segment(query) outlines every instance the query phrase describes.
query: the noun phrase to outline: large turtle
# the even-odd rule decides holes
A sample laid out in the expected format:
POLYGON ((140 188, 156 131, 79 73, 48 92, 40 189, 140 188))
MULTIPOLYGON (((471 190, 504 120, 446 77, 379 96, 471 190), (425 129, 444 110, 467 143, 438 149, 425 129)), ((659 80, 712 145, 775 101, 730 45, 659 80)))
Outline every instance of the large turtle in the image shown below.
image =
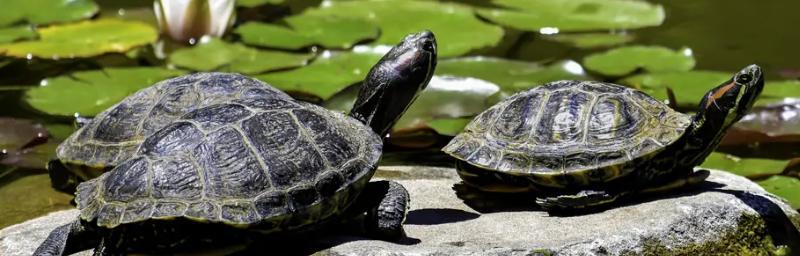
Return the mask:
POLYGON ((693 171, 716 147, 728 128, 747 112, 761 92, 764 82, 761 69, 754 64, 736 73, 732 79, 711 90, 704 96, 696 113, 692 116, 680 113, 638 90, 610 83, 583 81, 556 81, 513 95, 478 115, 442 150, 457 159, 456 164, 460 177, 471 191, 496 192, 535 192, 539 206, 552 210, 582 208, 610 203, 622 196, 634 193, 662 190, 703 181, 709 175, 707 171, 693 171))
POLYGON ((63 191, 73 192, 77 183, 96 177, 128 159, 136 150, 146 137, 152 134, 185 114, 200 108, 237 99, 245 99, 271 97, 286 99, 291 99, 288 95, 257 80, 236 74, 206 73, 198 73, 162 81, 139 91, 97 115, 92 119, 81 119, 80 128, 57 147, 56 155, 58 159, 49 162, 48 167, 53 187, 63 191))
POLYGON ((97 178, 81 183, 77 189, 77 203, 81 213, 78 221, 56 228, 36 251, 35 255, 62 255, 95 246, 95 254, 104 255, 123 253, 130 251, 160 251, 191 247, 203 241, 223 241, 236 240, 259 234, 312 229, 319 224, 337 219, 356 205, 366 203, 367 213, 365 227, 379 238, 392 239, 403 236, 402 226, 407 210, 408 193, 400 184, 393 182, 368 182, 376 170, 382 147, 382 138, 429 81, 436 65, 436 44, 432 32, 424 31, 407 37, 387 53, 369 72, 349 116, 310 104, 275 95, 235 100, 194 110, 147 137, 135 153, 127 160, 97 178))

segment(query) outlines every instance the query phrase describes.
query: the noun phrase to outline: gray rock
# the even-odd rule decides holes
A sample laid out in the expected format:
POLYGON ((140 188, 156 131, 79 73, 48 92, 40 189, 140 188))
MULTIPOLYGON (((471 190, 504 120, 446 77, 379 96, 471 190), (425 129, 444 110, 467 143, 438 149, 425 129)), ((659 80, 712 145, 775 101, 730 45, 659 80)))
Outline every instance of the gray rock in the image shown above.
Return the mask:
MULTIPOLYGON (((376 177, 396 179, 407 187, 412 197, 412 207, 405 225, 408 238, 399 244, 366 239, 352 235, 329 235, 301 245, 283 245, 284 248, 303 248, 318 255, 699 255, 719 254, 738 255, 744 254, 763 255, 773 253, 800 254, 800 215, 785 202, 745 178, 725 172, 713 171, 707 182, 698 188, 659 196, 646 196, 634 199, 628 203, 599 211, 568 216, 552 216, 529 205, 533 198, 515 197, 507 202, 509 207, 480 212, 473 209, 456 196, 453 187, 458 181, 452 169, 424 167, 383 167, 376 177)), ((59 212, 0 230, 0 255, 29 255, 52 228, 67 222, 77 214, 75 210, 59 212)))

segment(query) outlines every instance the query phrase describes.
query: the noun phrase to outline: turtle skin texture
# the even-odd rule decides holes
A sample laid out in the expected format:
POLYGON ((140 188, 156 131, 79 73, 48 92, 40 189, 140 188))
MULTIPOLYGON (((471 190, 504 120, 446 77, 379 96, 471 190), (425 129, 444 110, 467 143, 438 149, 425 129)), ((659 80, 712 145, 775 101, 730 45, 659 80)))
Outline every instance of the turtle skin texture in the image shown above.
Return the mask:
POLYGON ((640 91, 619 85, 601 82, 564 80, 551 83, 513 95, 480 114, 466 126, 465 130, 444 147, 443 151, 458 159, 457 166, 461 177, 467 185, 486 191, 517 192, 531 190, 547 195, 556 195, 564 193, 577 193, 589 189, 606 189, 612 184, 618 187, 624 187, 625 177, 633 176, 650 178, 662 175, 654 165, 663 164, 675 164, 669 157, 653 158, 681 139, 692 118, 678 112, 640 91))
POLYGON ((135 93, 96 116, 65 140, 57 149, 57 158, 84 181, 99 176, 102 172, 127 160, 136 150, 145 138, 186 114, 200 108, 229 101, 233 99, 253 99, 267 97, 290 99, 288 95, 261 82, 238 74, 222 73, 197 73, 162 81, 135 93))
POLYGON ((102 228, 124 230, 124 226, 154 220, 175 219, 214 223, 257 230, 263 233, 299 228, 339 213, 351 203, 371 177, 377 165, 382 147, 382 140, 366 126, 340 113, 329 111, 317 106, 284 98, 283 94, 264 95, 270 90, 262 89, 260 97, 231 100, 227 103, 212 105, 195 109, 146 138, 139 149, 126 161, 98 178, 82 183, 78 186, 77 201, 81 220, 102 228))

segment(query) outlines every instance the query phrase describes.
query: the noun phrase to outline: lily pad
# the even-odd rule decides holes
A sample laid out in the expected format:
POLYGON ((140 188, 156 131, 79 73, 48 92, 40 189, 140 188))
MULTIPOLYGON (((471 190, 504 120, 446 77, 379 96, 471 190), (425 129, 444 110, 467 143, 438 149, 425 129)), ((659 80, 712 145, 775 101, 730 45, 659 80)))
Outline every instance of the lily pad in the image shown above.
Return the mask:
POLYGON ((684 72, 671 72, 644 74, 632 76, 621 80, 620 82, 641 90, 653 97, 660 100, 668 100, 667 92, 667 88, 671 88, 675 96, 677 102, 675 104, 682 107, 693 108, 697 106, 705 94, 711 89, 725 82, 731 78, 733 73, 713 71, 686 71, 684 72))
POLYGON ((586 49, 615 46, 633 41, 634 37, 632 34, 622 33, 578 33, 576 34, 556 34, 543 37, 544 38, 550 40, 567 44, 577 48, 586 49))
POLYGON ((248 22, 236 29, 236 33, 241 35, 243 43, 267 47, 290 49, 298 49, 316 44, 329 49, 346 49, 361 41, 377 38, 380 33, 379 28, 373 24, 362 19, 346 17, 301 14, 284 19, 289 27, 257 22, 248 22))
POLYGON ((585 79, 587 78, 581 65, 573 61, 563 61, 545 66, 535 63, 512 60, 490 57, 467 57, 443 60, 438 63, 436 73, 442 75, 450 75, 464 77, 472 77, 481 79, 492 82, 500 86, 501 90, 507 92, 511 93, 528 89, 548 82, 565 79, 585 79))
POLYGON ((690 71, 695 65, 695 61, 689 48, 685 48, 675 51, 665 47, 657 46, 628 46, 614 49, 601 53, 593 54, 586 57, 583 63, 589 69, 605 75, 614 76, 621 76, 632 72, 639 68, 652 72, 690 71))
POLYGON ((742 158, 722 153, 715 152, 710 155, 706 159, 700 166, 707 168, 723 170, 739 175, 751 178, 755 178, 779 174, 785 169, 789 162, 785 160, 779 160, 756 158, 742 158))
POLYGON ((374 43, 385 45, 393 45, 400 41, 405 35, 427 29, 433 31, 436 35, 439 47, 438 49, 440 57, 449 57, 462 55, 476 49, 494 46, 499 43, 503 35, 503 31, 500 27, 483 22, 475 16, 472 8, 460 4, 429 1, 389 0, 385 1, 327 1, 319 7, 306 10, 306 15, 315 15, 360 18, 376 24, 380 27, 381 35, 374 43))
POLYGON ((237 0, 235 5, 242 7, 254 7, 266 4, 273 4, 275 5, 283 3, 286 0, 237 0))
POLYGON ((766 190, 770 192, 787 200, 793 208, 800 209, 800 182, 797 178, 784 176, 777 176, 777 175, 768 179, 761 181, 756 182, 760 185, 766 190))
POLYGON ((200 44, 190 48, 184 48, 176 51, 169 56, 169 62, 177 66, 198 71, 218 71, 235 72, 249 74, 255 74, 273 70, 302 66, 313 57, 313 54, 300 54, 277 51, 260 50, 252 48, 239 44, 228 43, 222 40, 214 38, 203 39, 200 44))
POLYGON ((2 8, 0 8, 0 26, 4 26, 23 21, 33 24, 46 24, 56 22, 62 22, 73 21, 91 17, 98 12, 99 8, 92 0, 3 0, 2 8))
POLYGON ((181 75, 183 71, 149 67, 137 67, 135 68, 110 68, 102 70, 76 72, 72 74, 43 80, 40 86, 26 92, 25 99, 29 105, 39 110, 52 115, 72 116, 77 113, 82 116, 92 116, 102 111, 140 89, 147 87, 161 80, 181 75))
POLYGON ((473 118, 444 118, 432 120, 428 122, 428 126, 436 131, 440 135, 454 136, 461 132, 472 119, 473 118))
POLYGON ((36 37, 36 32, 29 26, 16 26, 18 27, 0 28, 0 43, 7 43, 12 42, 23 39, 30 39, 36 37))
MULTIPOLYGON (((499 91, 499 86, 480 79, 448 76, 433 76, 427 88, 423 90, 415 101, 393 127, 393 132, 401 132, 420 129, 420 128, 429 128, 431 120, 474 116, 489 107, 488 98, 499 91)), ((358 87, 352 86, 332 97, 322 105, 326 108, 345 112, 349 111, 356 99, 358 92, 358 87)))
POLYGON ((57 59, 62 58, 90 57, 110 52, 118 52, 123 53, 135 47, 154 42, 157 38, 158 34, 155 28, 145 23, 133 21, 126 21, 114 19, 101 19, 103 20, 84 21, 76 23, 46 27, 38 30, 40 40, 19 42, 7 44, 0 44, 0 51, 7 55, 22 58, 29 56, 57 59))
POLYGON ((273 72, 257 76, 255 77, 277 88, 294 93, 306 94, 316 96, 323 100, 327 100, 336 93, 351 85, 359 82, 363 80, 373 65, 377 63, 382 56, 377 54, 345 52, 333 54, 327 52, 305 67, 281 72, 273 72))
POLYGON ((785 81, 774 81, 766 83, 762 94, 756 103, 756 105, 763 105, 761 106, 777 103, 779 104, 786 99, 800 99, 800 81, 794 80, 789 80, 785 81))
POLYGON ((615 0, 493 0, 492 3, 504 7, 503 9, 479 9, 478 13, 483 17, 495 23, 521 30, 536 31, 545 28, 554 28, 558 31, 581 31, 640 28, 661 25, 666 17, 663 7, 643 1, 615 0))

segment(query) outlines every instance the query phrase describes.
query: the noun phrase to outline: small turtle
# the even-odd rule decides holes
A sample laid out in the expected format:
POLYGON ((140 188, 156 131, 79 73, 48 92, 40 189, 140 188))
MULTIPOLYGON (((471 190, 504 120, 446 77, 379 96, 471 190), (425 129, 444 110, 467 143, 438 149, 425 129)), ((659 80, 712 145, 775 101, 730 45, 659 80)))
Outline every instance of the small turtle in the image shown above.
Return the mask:
POLYGON ((282 94, 240 99, 196 109, 186 114, 145 138, 138 150, 127 160, 97 178, 82 183, 77 187, 76 200, 81 213, 78 220, 55 229, 36 251, 35 255, 63 255, 94 247, 97 255, 119 254, 131 251, 148 252, 163 252, 195 247, 205 241, 237 241, 263 234, 312 229, 339 219, 352 209, 364 209, 366 230, 378 238, 393 239, 403 237, 402 224, 407 213, 408 193, 400 184, 393 182, 368 182, 376 170, 382 149, 382 138, 430 80, 436 64, 436 42, 432 32, 424 31, 409 36, 389 51, 370 71, 349 116, 311 104, 285 98, 282 94))
POLYGON ((290 96, 257 80, 236 74, 208 73, 197 73, 163 81, 139 91, 101 113, 91 119, 77 118, 79 129, 58 146, 56 154, 58 159, 48 162, 48 168, 53 188, 72 193, 79 182, 94 178, 127 160, 147 137, 185 114, 200 108, 237 99, 245 99, 273 97, 291 100, 290 96))
POLYGON ((701 163, 717 146, 729 127, 740 119, 751 107, 762 90, 764 83, 761 69, 754 64, 736 73, 732 79, 709 91, 703 98, 695 115, 691 116, 674 111, 664 104, 638 90, 610 83, 583 81, 557 81, 513 95, 478 115, 442 150, 456 159, 457 170, 466 187, 485 192, 535 192, 537 204, 546 209, 559 210, 581 208, 609 203, 627 194, 664 190, 703 181, 710 174, 706 171, 694 171, 693 167, 701 163))

